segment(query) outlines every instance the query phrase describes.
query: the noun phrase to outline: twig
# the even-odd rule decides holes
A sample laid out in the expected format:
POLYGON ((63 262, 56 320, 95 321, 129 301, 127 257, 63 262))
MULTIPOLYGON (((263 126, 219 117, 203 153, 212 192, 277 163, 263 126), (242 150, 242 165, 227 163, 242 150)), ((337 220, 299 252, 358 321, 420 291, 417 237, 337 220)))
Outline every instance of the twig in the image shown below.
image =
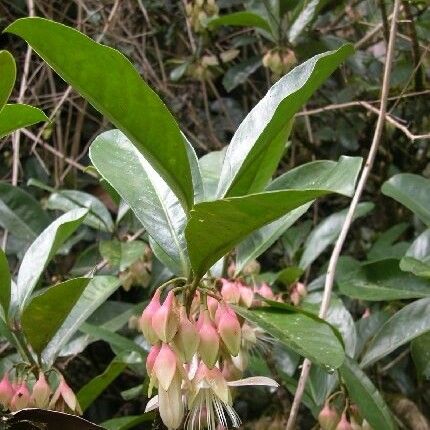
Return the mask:
MULTIPOLYGON (((380 142, 385 121, 386 114, 391 72, 393 60, 399 10, 400 6, 400 0, 395 0, 389 40, 384 71, 379 114, 373 139, 365 165, 363 169, 346 217, 339 236, 334 247, 328 266, 319 317, 324 319, 329 308, 337 264, 342 249, 347 235, 353 220, 354 214, 362 193, 364 189, 375 159, 380 142)), ((305 359, 295 395, 290 415, 287 423, 286 430, 293 430, 304 391, 311 367, 311 360, 305 359)))

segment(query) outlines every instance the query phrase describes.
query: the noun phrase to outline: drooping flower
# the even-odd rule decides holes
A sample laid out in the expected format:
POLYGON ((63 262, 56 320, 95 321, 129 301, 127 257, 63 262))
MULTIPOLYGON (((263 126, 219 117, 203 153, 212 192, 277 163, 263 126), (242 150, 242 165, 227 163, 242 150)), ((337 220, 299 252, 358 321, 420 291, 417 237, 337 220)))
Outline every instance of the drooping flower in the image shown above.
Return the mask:
POLYGON ((206 365, 210 368, 214 366, 218 359, 219 349, 219 337, 217 331, 214 326, 210 319, 208 310, 204 310, 200 313, 198 326, 199 341, 198 352, 201 358, 206 365))
POLYGON ((159 341, 159 339, 156 333, 153 328, 152 323, 152 319, 156 311, 161 307, 160 298, 160 290, 156 290, 153 297, 148 305, 144 310, 139 320, 139 325, 142 332, 146 339, 152 344, 154 344, 159 341))
POLYGON ((335 428, 335 430, 353 430, 351 425, 347 418, 345 413, 343 413, 339 422, 335 428))
POLYGON ((181 305, 179 313, 179 323, 178 330, 173 340, 176 349, 180 355, 182 360, 186 363, 190 362, 194 355, 197 351, 200 339, 197 330, 195 322, 190 320, 187 315, 185 307, 181 305))
POLYGON ((256 292, 263 297, 267 299, 273 300, 275 299, 275 295, 273 292, 273 291, 269 285, 265 282, 259 287, 261 288, 256 289, 256 292))
POLYGON ((55 410, 63 412, 82 415, 82 411, 80 407, 79 403, 73 391, 70 387, 66 382, 63 376, 61 376, 59 384, 52 397, 49 404, 49 409, 55 410))
POLYGON ((6 372, 0 383, 0 404, 2 405, 3 409, 9 409, 10 403, 14 395, 14 390, 10 381, 7 373, 6 372))
POLYGON ((339 415, 336 410, 331 407, 327 401, 324 406, 320 412, 318 416, 318 421, 320 425, 322 430, 335 430, 338 423, 339 423, 340 419, 339 415))
POLYGON ((241 329, 240 324, 235 313, 231 308, 226 305, 221 305, 223 306, 219 306, 219 318, 217 324, 218 332, 222 340, 227 348, 229 352, 233 356, 237 356, 239 352, 241 344, 241 329))
POLYGON ((239 304, 247 308, 249 308, 252 306, 254 298, 254 294, 253 290, 249 287, 244 285, 240 285, 239 287, 240 295, 240 299, 239 304))
POLYGON ((13 411, 17 411, 25 408, 29 406, 30 400, 30 393, 26 383, 22 382, 17 385, 17 386, 14 392, 14 394, 10 402, 10 410, 13 411))
POLYGON ((165 342, 170 342, 173 338, 178 330, 179 320, 176 299, 173 291, 171 290, 167 295, 167 296, 160 308, 156 310, 152 318, 152 327, 159 339, 165 342))
POLYGON ((40 372, 37 380, 32 389, 31 400, 32 405, 38 408, 47 408, 49 403, 49 398, 51 394, 51 389, 49 385, 46 380, 44 373, 40 372))
POLYGON ((230 281, 225 279, 221 279, 222 285, 221 290, 221 294, 223 298, 226 302, 234 304, 238 304, 240 299, 240 292, 238 284, 234 281, 230 281))

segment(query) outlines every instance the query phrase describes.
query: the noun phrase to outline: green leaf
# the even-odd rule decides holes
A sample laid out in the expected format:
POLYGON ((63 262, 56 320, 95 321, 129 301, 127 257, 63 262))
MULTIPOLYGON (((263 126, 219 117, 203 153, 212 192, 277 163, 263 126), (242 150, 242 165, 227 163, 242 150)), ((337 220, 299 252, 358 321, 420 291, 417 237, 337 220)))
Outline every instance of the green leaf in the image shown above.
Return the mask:
POLYGON ((402 235, 409 226, 407 223, 401 223, 395 225, 384 232, 380 234, 380 235, 371 248, 367 255, 369 260, 379 260, 389 258, 395 258, 400 259, 404 254, 408 246, 407 242, 401 242, 394 244, 401 234, 402 235))
POLYGON ((154 413, 150 412, 145 414, 140 415, 120 417, 111 419, 102 423, 102 426, 108 430, 129 430, 145 422, 154 421, 154 413))
POLYGON ((63 323, 89 283, 91 278, 75 278, 61 283, 44 290, 39 294, 32 298, 23 311, 21 319, 23 329, 27 339, 36 353, 40 354, 63 323))
POLYGON ((390 318, 380 329, 370 343, 366 352, 362 359, 360 366, 365 367, 369 366, 398 348, 430 330, 430 298, 424 298, 408 304, 390 318))
POLYGON ((8 261, 6 255, 0 247, 0 304, 3 309, 5 316, 7 316, 9 307, 11 292, 11 279, 9 266, 8 261))
MULTIPOLYGON (((196 276, 203 276, 212 265, 254 231, 307 203, 331 192, 338 192, 342 194, 353 191, 353 182, 358 172, 361 162, 361 158, 342 157, 339 163, 333 162, 328 170, 325 179, 309 184, 306 189, 292 189, 271 191, 263 193, 225 199, 197 204, 192 210, 185 231, 191 263, 196 276), (346 172, 351 177, 345 180, 346 172)), ((296 181, 290 180, 275 181, 277 187, 295 188, 293 186, 304 186, 305 182, 296 181)), ((270 189, 276 187, 271 185, 270 189)))
POLYGON ((426 229, 421 235, 417 237, 407 251, 405 255, 400 262, 400 270, 411 272, 417 276, 428 278, 430 278, 430 229, 426 229))
POLYGON ((1 78, 0 83, 0 112, 4 106, 7 102, 13 89, 15 83, 16 75, 16 68, 15 61, 12 55, 7 51, 0 51, 0 74, 1 78))
POLYGON ((106 259, 111 267, 123 271, 129 267, 144 254, 146 246, 145 242, 137 240, 126 242, 121 242, 115 239, 110 241, 101 241, 99 245, 100 253, 104 259, 106 259))
POLYGON ((82 409, 83 412, 92 404, 113 381, 127 368, 127 364, 117 358, 114 358, 104 371, 103 373, 95 377, 82 387, 77 394, 77 398, 82 409))
POLYGON ((59 210, 66 212, 78 208, 87 208, 89 211, 84 223, 85 224, 98 230, 106 231, 112 233, 114 230, 114 226, 111 215, 106 207, 99 199, 92 195, 81 191, 71 190, 61 190, 50 194, 47 204, 48 209, 55 210, 59 210))
POLYGON ((78 31, 61 24, 42 18, 22 18, 11 24, 5 31, 23 37, 32 47, 65 81, 71 85, 113 124, 124 132, 137 148, 148 160, 176 194, 185 208, 191 207, 193 203, 193 190, 191 173, 183 137, 177 124, 172 115, 157 95, 139 75, 136 69, 126 57, 116 50, 95 42, 78 31))
POLYGON ((29 300, 30 296, 37 284, 40 277, 50 260, 57 252, 65 241, 73 234, 83 221, 87 213, 87 210, 81 209, 76 209, 63 215, 50 224, 36 239, 27 250, 23 258, 18 274, 16 287, 12 291, 12 303, 14 310, 18 309, 23 310, 29 300))
POLYGON ((289 42, 294 44, 299 36, 305 29, 308 24, 310 24, 318 12, 323 2, 322 0, 312 0, 308 2, 303 2, 304 6, 297 17, 294 21, 289 30, 288 34, 288 38, 289 42))
POLYGON ((430 379, 430 331, 429 331, 411 341, 411 354, 419 376, 423 376, 427 379, 430 379))
POLYGON ((354 51, 351 45, 345 45, 336 51, 327 52, 316 56, 297 67, 277 82, 244 119, 236 131, 228 148, 222 170, 217 193, 219 197, 227 197, 243 195, 252 192, 257 192, 264 189, 275 171, 283 152, 291 128, 294 115, 306 102, 316 90, 338 66, 345 59, 354 51))
POLYGON ((395 175, 383 184, 382 191, 387 196, 391 197, 399 202, 415 213, 418 218, 430 228, 430 180, 418 175, 405 173, 395 175))
POLYGON ((199 164, 202 177, 205 198, 204 200, 208 201, 216 199, 216 193, 218 185, 220 174, 222 167, 225 155, 226 147, 221 150, 217 151, 213 151, 205 155, 199 159, 199 164))
POLYGON ((190 167, 192 179, 194 193, 193 198, 194 196, 194 203, 198 203, 204 200, 204 189, 203 182, 200 169, 199 161, 196 153, 192 145, 187 138, 183 135, 184 142, 186 147, 187 155, 190 167))
MULTIPOLYGON (((306 269, 319 257, 328 246, 335 242, 340 233, 342 226, 344 223, 348 209, 344 209, 327 217, 315 227, 307 238, 304 247, 304 251, 300 260, 299 267, 306 269)), ((356 209, 354 216, 354 219, 367 215, 375 206, 371 203, 364 202, 359 204, 356 209)))
POLYGON ((214 29, 223 26, 253 27, 255 27, 265 31, 270 34, 271 30, 270 24, 263 18, 255 13, 244 11, 240 11, 214 18, 208 21, 207 25, 209 29, 214 29))
POLYGON ((50 220, 47 214, 42 208, 38 201, 31 195, 21 188, 13 186, 5 182, 0 182, 0 224, 3 228, 8 230, 14 236, 27 242, 33 241, 44 228, 49 224, 50 220))
POLYGON ((44 350, 42 354, 43 361, 47 364, 51 365, 63 347, 79 329, 81 325, 101 304, 105 302, 108 298, 120 285, 118 278, 111 276, 95 276, 91 281, 55 335, 44 350))
POLYGON ((399 269, 399 260, 390 259, 362 264, 356 269, 337 277, 337 283, 342 294, 358 299, 370 301, 394 300, 426 297, 430 296, 430 282, 416 277, 399 269))
POLYGON ((246 82, 250 75, 254 73, 262 64, 261 57, 257 56, 245 60, 227 70, 222 79, 222 83, 227 92, 230 92, 238 86, 246 82))
POLYGON ((19 129, 33 125, 40 122, 49 120, 42 111, 35 107, 23 104, 6 104, 0 112, 0 139, 19 129))
POLYGON ((117 191, 124 200, 128 204, 151 237, 176 265, 182 274, 187 275, 189 270, 189 266, 184 234, 184 228, 186 220, 186 216, 177 198, 164 181, 151 166, 145 158, 128 139, 125 135, 118 130, 111 130, 100 135, 95 139, 90 148, 90 159, 100 173, 117 191))
POLYGON ((369 423, 373 429, 395 430, 397 427, 390 411, 380 393, 367 376, 360 368, 355 361, 347 357, 340 369, 341 375, 347 387, 349 396, 354 403, 356 403, 362 415, 369 423))
POLYGON ((312 362, 323 365, 327 368, 338 368, 342 363, 344 359, 344 353, 342 344, 329 324, 310 314, 304 313, 292 307, 286 307, 285 304, 283 309, 272 307, 265 307, 254 309, 246 309, 235 306, 235 311, 248 320, 260 327, 279 341, 299 354, 311 360, 312 362))

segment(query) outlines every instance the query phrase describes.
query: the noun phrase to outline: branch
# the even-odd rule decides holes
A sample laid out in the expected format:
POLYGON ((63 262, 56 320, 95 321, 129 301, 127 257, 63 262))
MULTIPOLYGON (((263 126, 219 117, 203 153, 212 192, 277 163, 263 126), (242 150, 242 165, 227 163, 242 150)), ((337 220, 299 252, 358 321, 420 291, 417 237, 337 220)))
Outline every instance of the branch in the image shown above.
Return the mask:
MULTIPOLYGON (((395 0, 393 16, 391 23, 390 35, 386 57, 381 95, 381 100, 379 114, 373 139, 365 165, 363 169, 346 217, 339 236, 334 247, 328 266, 319 317, 324 319, 329 308, 336 269, 339 257, 349 230, 353 220, 354 213, 358 204, 373 165, 377 152, 385 122, 392 64, 394 55, 394 50, 397 27, 397 22, 400 5, 400 0, 395 0)), ((305 359, 295 395, 290 415, 287 423, 286 430, 293 430, 311 366, 310 360, 305 359)))

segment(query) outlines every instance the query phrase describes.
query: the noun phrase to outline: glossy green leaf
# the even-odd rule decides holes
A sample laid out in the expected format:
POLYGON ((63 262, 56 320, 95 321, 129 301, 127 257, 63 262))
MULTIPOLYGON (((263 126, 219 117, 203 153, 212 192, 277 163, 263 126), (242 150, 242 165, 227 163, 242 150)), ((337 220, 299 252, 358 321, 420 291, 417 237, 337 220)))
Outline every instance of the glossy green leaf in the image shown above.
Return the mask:
POLYGON ((95 42, 78 31, 61 24, 42 18, 22 18, 10 25, 6 30, 25 39, 30 45, 65 81, 71 85, 113 124, 124 132, 133 143, 145 156, 176 194, 186 209, 193 205, 193 190, 191 173, 184 141, 178 125, 165 105, 156 94, 139 75, 136 69, 126 57, 116 50, 95 42))
POLYGON ((379 260, 389 258, 395 258, 400 259, 405 253, 408 247, 408 243, 402 242, 395 243, 398 239, 406 230, 410 226, 406 223, 401 223, 393 226, 379 235, 379 236, 367 254, 368 260, 379 260))
POLYGON ((299 354, 310 359, 312 362, 323 365, 327 368, 338 368, 342 363, 344 359, 344 353, 342 344, 329 324, 319 319, 300 312, 291 307, 290 309, 283 309, 271 307, 266 307, 254 309, 245 309, 241 307, 235 307, 236 312, 245 318, 263 329, 279 341, 299 354))
POLYGON ((90 148, 90 158, 100 173, 117 191, 123 199, 130 207, 152 238, 176 265, 182 274, 188 275, 189 267, 184 234, 184 228, 186 220, 186 216, 177 198, 164 181, 151 166, 145 158, 128 139, 125 135, 118 130, 112 130, 102 134, 95 139, 90 148))
POLYGON ((194 195, 193 193, 194 203, 198 203, 204 200, 204 189, 203 182, 200 169, 199 161, 196 153, 191 143, 186 137, 187 136, 183 135, 184 142, 186 147, 186 150, 191 172, 194 195))
POLYGON ((33 125, 40 122, 49 120, 42 111, 35 107, 23 104, 6 104, 0 112, 0 139, 19 129, 33 125))
POLYGON ((3 309, 5 316, 7 316, 10 301, 11 293, 11 279, 9 266, 7 258, 3 250, 0 247, 0 304, 3 309))
MULTIPOLYGON (((308 236, 304 245, 304 251, 300 260, 299 267, 306 269, 321 255, 328 246, 335 242, 341 230, 343 224, 345 220, 348 209, 344 209, 344 210, 331 214, 317 225, 308 236)), ((365 216, 373 209, 374 205, 371 203, 364 202, 359 204, 356 209, 354 216, 354 219, 365 216)))
POLYGON ((394 300, 426 297, 430 296, 430 282, 416 277, 399 269, 399 260, 390 259, 367 263, 362 265, 356 269, 337 277, 337 282, 341 293, 350 297, 370 301, 394 300))
POLYGON ((154 412, 144 414, 140 415, 134 415, 115 418, 109 420, 102 423, 103 427, 108 430, 128 430, 132 429, 141 424, 147 422, 154 420, 154 412))
POLYGON ((276 181, 276 187, 297 188, 273 191, 239 197, 228 198, 211 202, 206 202, 196 205, 190 213, 190 217, 185 231, 191 263, 196 276, 202 276, 218 260, 254 231, 270 223, 303 205, 312 201, 316 198, 332 192, 345 194, 353 191, 355 179, 361 164, 361 158, 342 157, 339 163, 329 163, 331 167, 327 171, 327 177, 321 176, 321 180, 307 185, 305 181, 283 180, 276 181), (299 182, 301 186, 307 189, 299 189, 299 182), (350 178, 346 179, 348 173, 350 178))
POLYGON ((43 272, 51 259, 57 252, 65 241, 73 234, 83 221, 87 213, 86 209, 76 209, 63 215, 50 224, 36 239, 27 250, 23 258, 18 274, 16 288, 12 289, 12 303, 14 310, 18 309, 23 310, 27 303, 43 272))
POLYGON ((392 352, 398 348, 430 330, 430 298, 424 298, 408 304, 390 318, 380 329, 370 343, 361 362, 361 367, 366 367, 374 363, 392 352))
POLYGON ((425 224, 430 227, 430 180, 418 175, 406 173, 402 173, 393 176, 382 185, 382 192, 386 195, 398 201, 416 214, 419 219, 425 224))
POLYGON ((362 353, 368 341, 373 338, 382 325, 389 319, 390 315, 386 311, 382 310, 376 310, 378 311, 371 312, 369 316, 363 317, 356 321, 357 338, 357 342, 356 353, 355 357, 359 357, 362 353))
POLYGON ((400 270, 411 272, 417 276, 428 278, 430 278, 430 229, 426 229, 422 234, 417 237, 407 251, 405 255, 400 262, 400 270))
POLYGON ((261 29, 267 32, 267 33, 271 33, 271 28, 268 22, 263 18, 259 15, 251 12, 245 11, 236 12, 211 19, 207 24, 208 28, 213 29, 222 26, 254 27, 261 29))
POLYGON ((59 210, 66 212, 78 208, 88 208, 88 215, 83 223, 98 230, 106 231, 112 233, 114 230, 114 226, 111 215, 106 207, 99 199, 92 195, 81 191, 73 190, 61 190, 51 194, 47 202, 48 209, 55 210, 59 210))
POLYGON ((215 199, 220 175, 225 155, 226 148, 218 151, 213 151, 205 155, 199 159, 199 164, 203 183, 205 199, 203 200, 209 201, 215 199))
POLYGON ((40 354, 63 323, 89 283, 91 278, 75 278, 61 283, 46 289, 31 299, 22 314, 21 320, 23 329, 27 339, 36 353, 40 354))
POLYGON ((87 384, 82 387, 77 394, 77 398, 82 410, 85 411, 102 393, 127 367, 127 364, 116 358, 114 358, 104 371, 104 372, 90 380, 87 384))
POLYGON ((430 330, 422 335, 414 339, 411 343, 411 354, 419 376, 430 380, 430 330))
POLYGON ((288 39, 290 43, 295 43, 297 39, 315 17, 320 7, 324 2, 321 0, 312 0, 308 2, 303 2, 303 7, 299 14, 291 26, 288 33, 288 39))
POLYGON ((5 182, 0 182, 0 225, 18 238, 28 242, 33 241, 44 228, 49 224, 50 220, 48 215, 42 208, 38 201, 31 195, 21 188, 13 186, 5 182))
POLYGON ((44 350, 42 354, 43 361, 49 365, 51 365, 61 350, 69 341, 72 337, 79 329, 82 323, 86 321, 89 316, 103 303, 107 300, 112 293, 120 286, 120 282, 117 277, 109 276, 95 276, 91 281, 55 335, 44 350))
POLYGON ((101 241, 99 245, 100 253, 104 259, 108 261, 110 267, 123 271, 132 265, 137 260, 144 255, 146 247, 146 243, 138 240, 125 242, 121 242, 115 239, 110 241, 101 241))
POLYGON ((355 361, 347 357, 344 363, 340 368, 341 375, 346 385, 351 400, 356 403, 362 415, 374 429, 395 430, 397 427, 393 418, 392 414, 380 393, 369 378, 360 368, 355 361))
POLYGON ((0 83, 0 111, 7 102, 13 89, 15 83, 16 75, 16 68, 15 61, 12 55, 7 51, 0 51, 0 74, 1 78, 0 83))
POLYGON ((233 66, 227 70, 223 77, 222 81, 223 85, 227 92, 230 92, 238 86, 246 82, 251 74, 253 74, 262 64, 261 57, 257 56, 245 60, 233 66))
POLYGON ((345 45, 337 50, 318 55, 307 61, 294 69, 276 83, 244 119, 235 133, 228 148, 222 170, 217 193, 219 197, 227 197, 243 195, 248 193, 261 191, 266 187, 276 168, 282 155, 291 128, 294 115, 312 95, 315 91, 339 65, 343 61, 354 51, 351 45, 345 45))

